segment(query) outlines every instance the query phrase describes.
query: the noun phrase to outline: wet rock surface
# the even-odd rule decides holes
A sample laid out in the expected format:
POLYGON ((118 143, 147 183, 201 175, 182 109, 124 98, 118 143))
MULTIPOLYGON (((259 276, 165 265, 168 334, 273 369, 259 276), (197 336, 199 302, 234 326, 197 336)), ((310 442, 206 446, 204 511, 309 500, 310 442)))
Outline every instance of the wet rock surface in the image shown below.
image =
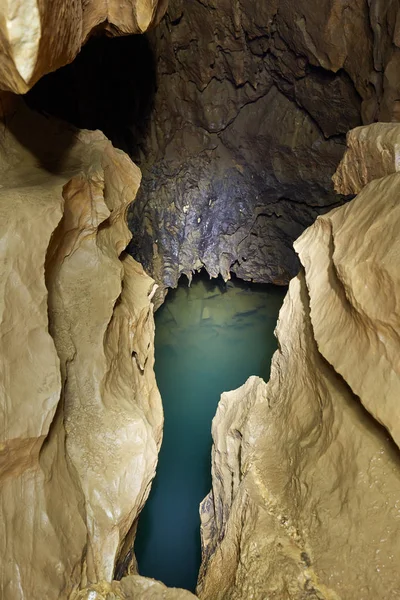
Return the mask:
POLYGON ((65 599, 90 584, 112 581, 117 562, 129 555, 136 520, 148 494, 155 470, 162 434, 163 412, 154 374, 154 328, 152 298, 156 284, 124 250, 130 238, 125 213, 140 184, 140 172, 125 153, 115 149, 101 132, 76 131, 22 108, 8 117, 1 133, 0 243, 1 247, 0 322, 0 444, 0 513, 1 597, 5 600, 65 599))
POLYGON ((185 590, 174 588, 168 588, 161 583, 147 578, 136 575, 131 575, 123 578, 121 581, 113 581, 112 583, 102 582, 98 584, 90 586, 84 590, 73 595, 70 600, 134 600, 138 599, 143 600, 192 600, 197 597, 185 590))
POLYGON ((231 270, 241 278, 264 282, 285 283, 298 271, 298 263, 291 244, 317 217, 345 199, 334 194, 331 178, 344 151, 346 131, 364 122, 397 119, 399 82, 395 67, 399 56, 397 22, 398 2, 347 2, 327 0, 317 6, 309 2, 244 2, 171 0, 166 17, 149 38, 157 64, 157 91, 148 134, 135 150, 144 175, 141 189, 130 217, 130 226, 135 235, 130 251, 160 283, 166 286, 176 286, 179 275, 204 266, 213 277, 220 273, 227 279, 231 270))

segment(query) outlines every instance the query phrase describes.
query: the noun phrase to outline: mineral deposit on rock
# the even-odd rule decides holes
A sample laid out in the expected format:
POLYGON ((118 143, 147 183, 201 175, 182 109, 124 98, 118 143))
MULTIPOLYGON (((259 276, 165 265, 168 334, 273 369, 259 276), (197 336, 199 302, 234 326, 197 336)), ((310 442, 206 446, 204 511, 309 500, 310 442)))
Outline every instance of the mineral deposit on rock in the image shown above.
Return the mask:
POLYGON ((192 600, 197 597, 185 590, 174 588, 168 588, 161 583, 138 575, 125 577, 120 581, 113 581, 112 583, 100 582, 99 584, 93 585, 71 596, 70 600, 192 600))

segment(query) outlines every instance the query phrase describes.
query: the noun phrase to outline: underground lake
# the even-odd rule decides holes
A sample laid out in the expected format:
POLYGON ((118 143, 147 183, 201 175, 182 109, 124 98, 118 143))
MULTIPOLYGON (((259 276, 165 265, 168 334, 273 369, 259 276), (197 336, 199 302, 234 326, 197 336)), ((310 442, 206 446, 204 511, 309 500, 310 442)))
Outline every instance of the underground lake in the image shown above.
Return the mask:
POLYGON ((194 591, 201 559, 199 505, 211 488, 211 424, 221 393, 239 387, 252 375, 260 375, 268 381, 271 357, 277 346, 273 333, 286 288, 269 285, 247 283, 235 278, 225 284, 222 279, 210 279, 202 272, 195 276, 190 287, 181 279, 178 288, 169 292, 164 303, 156 313, 155 371, 163 402, 165 417, 164 434, 156 475, 149 498, 139 519, 135 550, 140 574, 157 579, 169 586, 185 588, 194 591))

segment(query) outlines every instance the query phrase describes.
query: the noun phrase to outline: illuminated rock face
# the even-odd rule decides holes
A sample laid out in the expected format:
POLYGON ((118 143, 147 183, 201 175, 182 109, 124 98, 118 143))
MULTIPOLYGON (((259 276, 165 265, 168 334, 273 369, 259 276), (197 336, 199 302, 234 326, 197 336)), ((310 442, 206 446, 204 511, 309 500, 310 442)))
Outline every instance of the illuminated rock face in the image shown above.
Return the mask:
POLYGON ((241 388, 223 395, 213 425, 213 489, 201 506, 203 553, 198 592, 201 599, 288 598, 343 598, 387 599, 395 596, 400 585, 399 570, 400 498, 399 343, 400 326, 397 307, 400 284, 396 259, 400 251, 400 210, 399 205, 400 175, 390 157, 397 154, 398 127, 378 124, 349 133, 349 152, 338 169, 336 180, 359 191, 360 180, 365 186, 351 203, 319 218, 294 245, 304 268, 292 281, 279 318, 277 330, 279 349, 274 356, 269 383, 253 377, 241 388))
MULTIPOLYGON (((124 250, 130 239, 125 214, 139 187, 140 171, 99 132, 75 131, 22 110, 8 115, 0 134, 0 542, 1 596, 6 600, 120 600, 194 597, 134 574, 133 544, 137 517, 148 495, 162 434, 162 407, 154 375, 153 281, 124 250), (116 569, 133 574, 114 582, 116 569)), ((280 347, 274 358, 269 384, 253 377, 238 390, 223 395, 213 426, 213 490, 201 505, 203 558, 198 590, 201 599, 360 598, 371 600, 394 598, 400 588, 398 564, 400 523, 398 290, 399 220, 398 126, 379 124, 353 131, 348 138, 349 150, 334 179, 339 193, 359 193, 353 202, 320 218, 295 244, 304 269, 291 283, 277 330, 280 347)), ((340 135, 357 121, 361 97, 363 120, 398 118, 398 24, 396 4, 324 1, 321 22, 310 2, 281 2, 254 9, 261 22, 247 21, 235 3, 223 4, 231 29, 217 62, 209 61, 205 73, 192 72, 193 84, 181 92, 195 106, 198 98, 216 99, 215 111, 191 112, 188 128, 173 125, 157 147, 176 170, 158 173, 157 186, 173 173, 174 209, 161 215, 174 239, 176 253, 159 252, 157 228, 144 211, 138 213, 152 243, 149 262, 161 280, 169 268, 172 285, 181 272, 209 261, 209 272, 226 274, 239 257, 243 276, 265 269, 277 236, 269 223, 298 223, 305 204, 309 221, 321 209, 319 195, 338 156, 335 124, 340 135), (198 180, 215 163, 242 195, 243 168, 250 166, 253 147, 260 158, 272 130, 279 152, 270 156, 273 179, 290 192, 313 177, 314 202, 306 203, 307 187, 296 198, 279 192, 273 207, 250 200, 224 218, 216 200, 232 198, 222 186, 212 195, 198 180), (345 121, 335 120, 329 103, 321 113, 306 100, 324 87, 313 67, 329 70, 333 91, 351 99, 345 121), (272 40, 279 73, 269 71, 263 80, 253 67, 268 55, 262 38, 272 40), (216 222, 224 227, 222 245, 208 258, 200 233, 209 234, 216 222), (196 181, 184 179, 179 151, 187 145, 196 181), (238 61, 240 40, 251 45, 254 62, 238 61), (279 128, 271 118, 271 106, 287 115, 279 128), (279 11, 279 28, 257 36, 260 23, 276 24, 279 11), (253 144, 250 120, 261 129, 261 144, 253 144), (220 77, 229 79, 225 97, 214 90, 220 77), (313 76, 306 78, 306 63, 291 59, 305 55, 313 76), (240 219, 243 212, 257 217, 251 226, 240 219), (289 167, 281 164, 289 149, 293 150, 289 167), (220 220, 203 216, 210 206, 220 220), (256 35, 240 38, 246 27, 256 35), (380 73, 375 82, 364 73, 380 73), (231 100, 239 89, 240 102, 231 100)), ((110 35, 144 31, 160 19, 166 2, 38 2, 31 0, 2 5, 0 78, 2 90, 24 93, 45 73, 71 61, 93 29, 101 25, 110 35)), ((184 45, 194 34, 177 2, 165 27, 181 34, 174 59, 185 65, 193 49, 184 45)), ((278 271, 279 259, 265 278, 279 282, 287 279, 295 263, 278 271)), ((193 3, 192 24, 203 9, 216 13, 213 1, 193 3)), ((169 103, 159 107, 158 119, 173 118, 169 103)), ((169 55, 162 64, 180 89, 169 55)), ((292 226, 282 235, 285 250, 291 245, 292 226)), ((324 207, 336 201, 328 189, 324 207)), ((217 48, 205 37, 212 59, 217 48)), ((270 178, 259 184, 269 193, 270 178)))
POLYGON ((135 33, 142 33, 159 21, 167 8, 167 0, 78 0, 74 2, 66 2, 62 0, 6 0, 0 9, 0 31, 2 52, 0 60, 0 89, 24 94, 43 75, 72 61, 87 38, 95 28, 101 27, 110 35, 119 35, 135 33))
POLYGON ((199 2, 170 0, 165 20, 148 35, 157 58, 157 94, 142 157, 143 182, 130 216, 132 231, 138 232, 132 243, 133 255, 157 281, 167 286, 175 286, 180 275, 203 266, 214 276, 219 273, 228 278, 230 270, 242 279, 285 284, 298 273, 299 266, 292 244, 314 220, 344 200, 334 193, 331 178, 345 151, 345 135, 350 129, 376 121, 400 121, 400 21, 398 1, 380 0, 271 0, 263 2, 256 0, 210 0, 199 2))
POLYGON ((143 506, 154 474, 162 432, 162 406, 153 371, 154 331, 152 296, 156 284, 124 250, 131 236, 126 224, 126 211, 139 186, 140 172, 124 153, 114 149, 101 132, 69 130, 23 110, 9 120, 10 129, 1 131, 0 241, 2 250, 0 287, 1 441, 0 496, 1 596, 6 600, 68 598, 71 593, 87 585, 112 580, 117 559, 123 560, 131 547, 122 547, 143 506))

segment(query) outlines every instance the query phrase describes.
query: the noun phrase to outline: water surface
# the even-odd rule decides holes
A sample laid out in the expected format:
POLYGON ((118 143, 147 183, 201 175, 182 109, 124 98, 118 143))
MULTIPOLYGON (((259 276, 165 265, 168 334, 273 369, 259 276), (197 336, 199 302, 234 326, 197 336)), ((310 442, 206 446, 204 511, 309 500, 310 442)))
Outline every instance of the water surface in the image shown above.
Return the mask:
POLYGON ((200 562, 199 504, 211 489, 211 424, 221 393, 239 387, 251 375, 259 375, 268 380, 271 356, 277 347, 273 332, 286 289, 273 286, 250 284, 235 280, 225 285, 222 280, 209 280, 202 274, 196 277, 189 288, 186 280, 169 293, 164 304, 156 313, 155 370, 165 412, 164 436, 156 476, 149 499, 140 517, 135 549, 140 574, 160 580, 168 586, 185 588, 194 591, 200 562))

